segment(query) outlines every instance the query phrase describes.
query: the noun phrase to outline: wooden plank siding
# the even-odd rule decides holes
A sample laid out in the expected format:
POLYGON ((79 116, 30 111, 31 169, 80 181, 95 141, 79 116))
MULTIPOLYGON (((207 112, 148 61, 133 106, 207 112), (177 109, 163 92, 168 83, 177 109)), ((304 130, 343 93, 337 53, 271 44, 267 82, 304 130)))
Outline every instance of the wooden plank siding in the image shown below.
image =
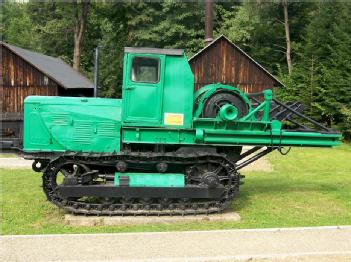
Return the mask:
POLYGON ((199 53, 189 60, 195 79, 195 91, 207 84, 216 83, 221 83, 237 87, 247 93, 254 93, 263 91, 265 89, 271 89, 275 86, 279 85, 275 79, 261 67, 224 37, 220 37, 209 46, 204 49, 199 53))
POLYGON ((46 86, 32 87, 10 87, 6 86, 8 87, 0 87, 0 95, 2 98, 2 112, 5 113, 19 112, 23 112, 23 102, 25 98, 26 97, 31 95, 48 96, 53 96, 57 95, 57 92, 55 88, 50 87, 46 86))
POLYGON ((1 75, 0 84, 0 90, 2 114, 23 113, 23 102, 25 97, 30 95, 57 96, 59 85, 36 68, 3 45, 1 45, 1 56, 0 71, 1 75))

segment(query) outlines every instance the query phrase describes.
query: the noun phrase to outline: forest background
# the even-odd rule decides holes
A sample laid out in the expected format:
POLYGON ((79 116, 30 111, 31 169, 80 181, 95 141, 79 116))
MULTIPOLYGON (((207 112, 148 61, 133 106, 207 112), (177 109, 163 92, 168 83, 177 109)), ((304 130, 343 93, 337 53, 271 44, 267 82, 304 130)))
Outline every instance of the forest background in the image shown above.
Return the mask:
MULTIPOLYGON (((287 0, 263 1, 247 1, 214 1, 214 37, 224 34, 283 82, 285 86, 275 90, 277 96, 286 101, 302 101, 306 106, 306 113, 322 123, 342 131, 346 139, 351 139, 351 2, 321 1, 291 1, 287 0)), ((121 88, 123 57, 123 46, 137 46, 167 48, 184 48, 189 58, 204 46, 204 35, 205 5, 203 1, 87 1, 82 0, 62 1, 6 1, 1 2, 1 18, 0 33, 3 41, 24 48, 61 58, 91 78, 93 74, 93 51, 96 46, 100 46, 99 96, 108 97, 118 97, 121 93, 121 88)))

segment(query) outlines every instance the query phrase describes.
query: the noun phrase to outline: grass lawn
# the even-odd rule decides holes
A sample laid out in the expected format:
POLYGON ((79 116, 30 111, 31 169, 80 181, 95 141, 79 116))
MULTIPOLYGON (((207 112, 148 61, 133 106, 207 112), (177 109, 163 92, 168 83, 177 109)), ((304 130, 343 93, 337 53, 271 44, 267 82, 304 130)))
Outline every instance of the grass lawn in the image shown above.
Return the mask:
POLYGON ((277 151, 268 157, 274 168, 274 172, 246 172, 245 185, 242 185, 240 196, 233 204, 232 208, 241 214, 241 222, 213 222, 124 226, 75 227, 64 225, 63 220, 64 213, 46 201, 41 188, 41 179, 40 175, 29 170, 14 170, 0 169, 2 218, 1 229, 1 234, 29 234, 123 232, 153 231, 190 230, 248 228, 306 226, 337 225, 351 224, 351 145, 345 145, 331 149, 298 149, 293 148, 287 156, 281 156, 277 151))

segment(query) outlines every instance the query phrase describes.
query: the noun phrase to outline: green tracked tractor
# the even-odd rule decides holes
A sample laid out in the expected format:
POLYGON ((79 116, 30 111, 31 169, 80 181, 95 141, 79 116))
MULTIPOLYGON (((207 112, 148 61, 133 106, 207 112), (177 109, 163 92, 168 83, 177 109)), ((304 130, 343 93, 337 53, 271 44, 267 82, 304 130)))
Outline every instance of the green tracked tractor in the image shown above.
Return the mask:
POLYGON ((339 144, 340 134, 327 128, 302 114, 302 105, 298 103, 283 104, 273 98, 271 89, 258 94, 245 94, 235 87, 219 84, 206 85, 194 93, 194 78, 183 50, 142 48, 125 48, 122 99, 55 97, 32 96, 26 98, 24 108, 24 158, 33 160, 33 170, 43 173, 43 188, 48 200, 68 212, 77 214, 100 215, 166 215, 207 214, 223 211, 238 193, 241 180, 240 169, 274 150, 283 152, 282 147, 331 147, 339 144), (242 146, 251 146, 249 150, 242 152, 242 146))

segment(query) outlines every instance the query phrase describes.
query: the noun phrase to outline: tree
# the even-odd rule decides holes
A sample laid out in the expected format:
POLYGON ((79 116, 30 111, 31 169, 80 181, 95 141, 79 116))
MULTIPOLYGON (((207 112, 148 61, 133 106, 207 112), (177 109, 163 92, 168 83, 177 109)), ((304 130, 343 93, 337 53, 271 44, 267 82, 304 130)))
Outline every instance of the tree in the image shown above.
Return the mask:
POLYGON ((90 2, 87 0, 75 0, 74 2, 73 0, 74 16, 74 41, 73 62, 73 68, 79 71, 80 65, 81 51, 81 47, 84 34, 86 28, 86 24, 89 8, 90 2))
POLYGON ((224 6, 216 3, 216 10, 218 22, 217 21, 216 36, 223 34, 229 38, 232 41, 237 44, 242 48, 249 51, 254 35, 255 31, 259 25, 259 16, 253 11, 251 3, 245 1, 242 5, 238 5, 224 6))
MULTIPOLYGON (((324 123, 344 130, 344 135, 351 137, 351 48, 351 28, 349 24, 351 9, 351 3, 334 3, 322 1, 312 2, 300 2, 285 0, 276 0, 272 2, 243 0, 239 2, 215 2, 214 26, 215 35, 224 34, 256 60, 274 74, 278 74, 286 86, 276 89, 276 95, 285 100, 299 100, 307 106, 306 113, 324 123)), ((123 65, 123 46, 143 46, 165 48, 185 48, 189 56, 204 46, 204 2, 183 2, 168 0, 160 2, 148 1, 136 1, 120 2, 77 0, 67 3, 51 0, 41 2, 30 0, 23 3, 6 1, 2 4, 0 32, 4 41, 49 55, 61 58, 92 78, 93 68, 93 48, 100 45, 100 96, 115 97, 121 93, 123 65)))
POLYGON ((261 2, 243 1, 242 5, 238 6, 234 5, 230 10, 224 12, 224 20, 221 27, 217 30, 221 34, 228 35, 229 39, 250 54, 253 58, 273 72, 277 72, 277 64, 281 64, 285 57, 285 48, 283 43, 284 37, 284 28, 281 22, 283 19, 279 11, 280 6, 275 3, 265 2, 261 2))
MULTIPOLYGON (((271 2, 244 0, 240 5, 234 4, 229 8, 223 8, 217 4, 221 8, 217 8, 217 12, 221 16, 222 20, 217 29, 217 34, 225 34, 236 44, 250 54, 256 60, 274 74, 282 72, 289 71, 287 61, 287 39, 285 18, 281 2, 286 0, 279 0, 271 2)), ((315 3, 289 2, 288 8, 289 10, 288 22, 289 26, 289 41, 290 53, 300 48, 302 32, 309 21, 309 16, 310 10, 315 3)))
POLYGON ((310 14, 312 18, 309 24, 305 27, 304 38, 302 44, 302 48, 296 53, 295 66, 289 82, 291 84, 288 88, 290 92, 294 94, 295 99, 302 101, 309 107, 308 113, 313 117, 329 126, 335 126, 340 128, 350 135, 351 133, 349 121, 351 109, 351 89, 350 85, 351 79, 351 51, 349 47, 351 46, 351 30, 347 21, 351 10, 351 3, 338 3, 318 2, 313 10, 310 14))
POLYGON ((291 53, 291 49, 290 30, 289 25, 288 6, 288 0, 282 0, 282 4, 284 12, 284 23, 286 39, 286 55, 288 70, 289 74, 291 74, 292 70, 291 53))
POLYGON ((165 1, 158 3, 147 3, 143 2, 138 4, 133 3, 128 5, 127 19, 128 23, 129 38, 129 42, 137 46, 144 46, 164 48, 185 48, 189 56, 204 46, 204 4, 196 2, 165 1))
POLYGON ((74 28, 73 17, 72 4, 63 3, 54 1, 49 1, 41 2, 33 1, 29 1, 27 5, 28 15, 35 26, 36 34, 40 40, 40 48, 42 53, 55 57, 59 57, 71 65, 72 63, 74 43, 73 28, 74 28))
POLYGON ((123 64, 123 49, 125 46, 132 45, 130 42, 130 37, 128 33, 128 28, 126 16, 127 14, 127 5, 119 3, 104 3, 106 4, 95 5, 92 13, 89 17, 88 22, 89 29, 87 33, 90 34, 90 30, 96 26, 95 34, 100 34, 91 37, 97 39, 95 43, 100 47, 100 66, 99 75, 100 79, 99 88, 99 96, 108 97, 116 97, 121 95, 123 64))
POLYGON ((16 45, 21 47, 30 49, 40 51, 40 42, 39 37, 36 31, 36 24, 32 22, 31 18, 28 14, 27 6, 22 4, 7 1, 1 4, 1 18, 0 29, 2 40, 8 43, 16 45))
MULTIPOLYGON (((30 1, 28 4, 28 13, 31 19, 36 26, 36 30, 41 40, 41 45, 43 52, 54 56, 58 56, 67 62, 72 63, 74 69, 81 70, 81 57, 84 34, 86 30, 86 26, 90 4, 89 0, 78 0, 68 3, 59 2, 51 0, 44 2, 30 1)), ((87 68, 83 68, 84 71, 87 68)))

